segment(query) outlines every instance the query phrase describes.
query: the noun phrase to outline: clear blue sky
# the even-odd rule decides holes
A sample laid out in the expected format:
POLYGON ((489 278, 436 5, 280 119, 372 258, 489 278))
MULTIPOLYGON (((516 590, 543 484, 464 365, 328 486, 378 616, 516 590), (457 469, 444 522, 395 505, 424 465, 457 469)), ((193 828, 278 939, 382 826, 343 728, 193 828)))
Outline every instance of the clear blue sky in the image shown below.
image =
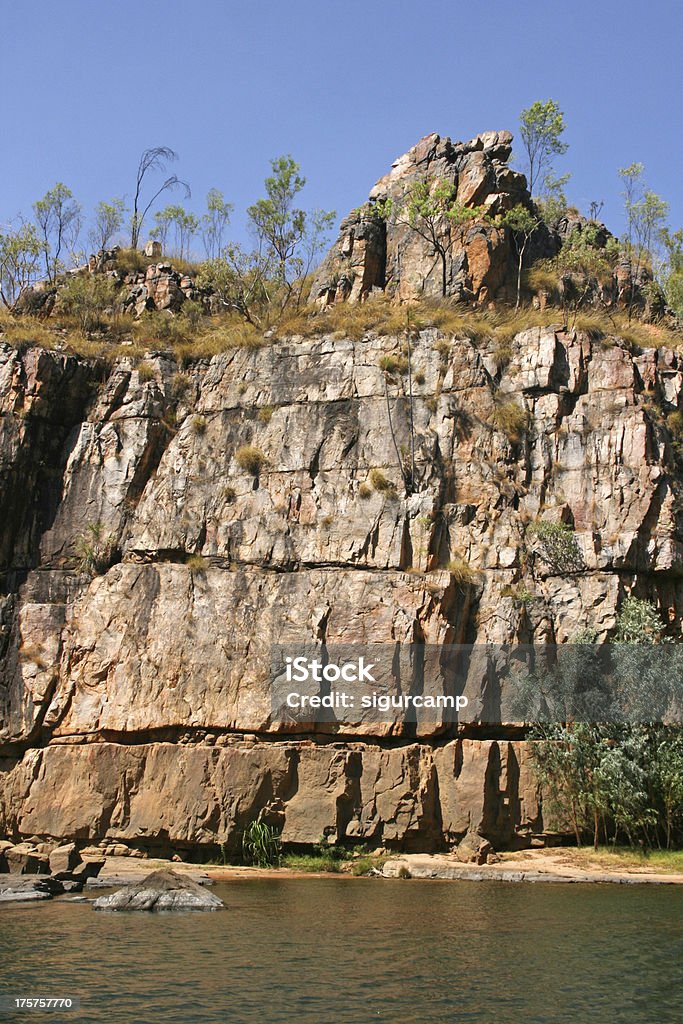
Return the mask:
POLYGON ((672 226, 683 225, 682 11, 676 0, 577 0, 558 2, 427 0, 425 4, 403 0, 183 0, 118 0, 112 3, 75 0, 29 4, 0 0, 0 94, 3 108, 0 171, 0 223, 23 211, 59 179, 69 185, 88 211, 100 199, 130 192, 139 153, 145 146, 168 145, 181 155, 175 170, 193 186, 192 208, 200 211, 209 186, 218 186, 235 205, 235 235, 243 233, 243 208, 260 195, 270 156, 291 152, 307 177, 306 204, 336 209, 340 217, 365 199, 371 186, 397 156, 430 131, 465 140, 482 130, 517 127, 519 110, 536 99, 555 98, 566 114, 569 151, 557 164, 557 171, 572 170, 568 198, 584 209, 592 199, 605 199, 603 216, 614 230, 622 228, 617 168, 640 159, 645 165, 649 184, 670 202, 672 226))

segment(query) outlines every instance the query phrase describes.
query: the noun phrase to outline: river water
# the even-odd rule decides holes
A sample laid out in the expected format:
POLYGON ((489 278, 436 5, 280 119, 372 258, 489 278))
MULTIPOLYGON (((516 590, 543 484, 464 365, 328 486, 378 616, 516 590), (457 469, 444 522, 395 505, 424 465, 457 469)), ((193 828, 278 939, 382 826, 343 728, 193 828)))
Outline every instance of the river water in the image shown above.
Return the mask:
POLYGON ((57 901, 31 906, 7 906, 0 910, 0 993, 4 995, 80 996, 81 1010, 70 1015, 37 1013, 0 1016, 0 1021, 34 1020, 160 1024, 365 1024, 376 1021, 394 1024, 533 1024, 563 1022, 601 1024, 665 1024, 683 1021, 683 887, 570 885, 289 878, 235 881, 214 886, 228 908, 217 913, 117 914, 96 912, 88 905, 57 901))

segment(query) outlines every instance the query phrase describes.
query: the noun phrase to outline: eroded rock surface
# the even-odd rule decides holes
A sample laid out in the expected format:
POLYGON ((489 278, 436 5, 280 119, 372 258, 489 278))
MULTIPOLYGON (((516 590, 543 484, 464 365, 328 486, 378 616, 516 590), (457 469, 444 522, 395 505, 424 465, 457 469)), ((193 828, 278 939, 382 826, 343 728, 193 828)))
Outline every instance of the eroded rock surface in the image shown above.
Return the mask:
POLYGON ((619 338, 598 339, 557 326, 522 331, 501 351, 497 342, 421 331, 413 345, 413 404, 402 370, 387 372, 387 358, 401 354, 401 337, 291 339, 255 349, 235 349, 182 370, 168 357, 149 354, 144 373, 124 358, 111 367, 53 352, 0 348, 0 835, 78 841, 122 841, 135 848, 236 846, 243 826, 260 813, 282 828, 285 842, 316 843, 323 834, 417 851, 452 845, 473 831, 500 848, 547 829, 520 731, 486 726, 500 698, 474 659, 467 682, 467 722, 334 726, 312 736, 272 721, 267 684, 272 643, 563 642, 588 622, 607 640, 625 593, 654 600, 674 635, 681 630, 680 456, 666 418, 681 406, 680 357, 660 348, 633 353, 619 338), (540 518, 572 525, 581 562, 568 573, 549 566, 528 527, 540 518), (404 455, 415 443, 415 473, 408 480, 404 455))
POLYGON ((97 910, 120 911, 130 911, 215 910, 222 909, 224 905, 221 899, 193 880, 170 870, 159 870, 149 874, 140 882, 126 886, 114 893, 97 898, 92 907, 97 910))
MULTIPOLYGON (((366 204, 354 211, 342 222, 338 239, 317 274, 311 296, 323 307, 335 302, 362 300, 376 288, 400 299, 449 296, 481 302, 504 296, 511 261, 511 248, 506 228, 493 223, 494 218, 519 204, 528 206, 530 199, 524 176, 508 167, 513 136, 507 131, 488 131, 467 142, 457 142, 431 133, 393 163, 391 171, 376 183, 366 204), (458 207, 479 211, 480 215, 461 224, 446 220, 438 226, 439 244, 446 260, 443 266, 428 232, 412 230, 405 200, 416 180, 451 188, 458 207)), ((540 233, 535 244, 553 247, 551 241, 540 233)))

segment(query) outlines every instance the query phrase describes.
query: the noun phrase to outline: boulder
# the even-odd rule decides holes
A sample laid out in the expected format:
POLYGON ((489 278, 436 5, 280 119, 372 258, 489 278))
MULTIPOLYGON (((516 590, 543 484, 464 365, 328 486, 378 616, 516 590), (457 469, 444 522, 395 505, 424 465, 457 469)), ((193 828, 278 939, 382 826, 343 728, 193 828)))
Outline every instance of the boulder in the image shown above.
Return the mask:
POLYGON ((74 842, 54 848, 49 855, 49 866, 51 874, 55 875, 62 874, 70 874, 81 862, 81 856, 74 842))
POLYGON ((144 250, 145 257, 157 259, 162 257, 162 244, 157 240, 151 240, 146 243, 144 250))
POLYGON ((30 843, 20 843, 5 850, 5 857, 11 874, 27 875, 38 874, 50 874, 48 856, 39 853, 30 843))
POLYGON ((105 857, 90 857, 77 865, 71 872, 71 877, 76 880, 83 882, 97 877, 105 864, 105 857))
POLYGON ((29 876, 18 878, 8 878, 0 881, 0 903, 17 902, 30 902, 49 899, 54 895, 61 895, 66 891, 63 883, 51 877, 29 876))
POLYGON ((150 874, 141 881, 127 886, 112 894, 100 897, 93 902, 94 909, 118 911, 123 910, 217 910, 224 907, 224 902, 191 879, 169 870, 160 870, 150 874))
POLYGON ((486 863, 489 855, 493 853, 493 848, 490 842, 481 836, 474 832, 468 832, 458 845, 454 852, 456 859, 462 863, 470 863, 481 865, 486 863))

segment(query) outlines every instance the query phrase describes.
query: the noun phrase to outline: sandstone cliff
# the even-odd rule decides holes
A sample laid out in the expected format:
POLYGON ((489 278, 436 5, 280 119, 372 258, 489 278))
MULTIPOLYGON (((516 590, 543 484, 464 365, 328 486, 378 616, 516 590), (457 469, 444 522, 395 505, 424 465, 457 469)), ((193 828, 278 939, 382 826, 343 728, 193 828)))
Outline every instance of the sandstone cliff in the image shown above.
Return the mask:
MULTIPOLYGON (((474 659, 467 680, 468 714, 457 726, 442 722, 329 724, 313 733, 273 720, 268 687, 272 644, 565 642, 587 624, 608 640, 627 593, 655 601, 672 635, 680 632, 682 603, 680 422, 682 369, 677 352, 569 327, 560 311, 529 314, 529 329, 494 330, 490 320, 422 316, 421 328, 354 331, 337 314, 355 303, 433 298, 442 294, 432 248, 403 222, 377 213, 420 178, 449 181, 461 205, 486 212, 463 225, 446 224, 446 294, 478 305, 510 295, 511 238, 494 215, 530 201, 523 176, 509 169, 510 133, 488 132, 465 144, 430 135, 401 158, 346 221, 312 288, 320 313, 312 337, 272 335, 183 366, 168 352, 108 361, 0 343, 0 835, 127 844, 132 850, 213 850, 238 846, 243 828, 260 814, 281 828, 285 843, 314 844, 321 838, 432 851, 476 831, 497 846, 525 843, 549 829, 519 724, 492 724, 499 686, 474 659), (572 529, 572 565, 556 565, 539 546, 538 522, 565 524, 572 529)), ((115 270, 116 253, 90 269, 115 274, 122 309, 172 311, 199 293, 165 263, 131 274, 115 270)), ((543 230, 534 244, 553 252, 562 235, 543 230)))
POLYGON ((266 683, 270 644, 284 641, 563 641, 588 622, 607 638, 626 592, 653 599, 676 631, 681 612, 680 468, 665 416, 681 405, 681 368, 678 356, 664 349, 633 350, 617 337, 598 338, 550 324, 517 333, 503 357, 494 340, 423 329, 413 338, 415 474, 408 487, 389 431, 388 408, 400 452, 410 447, 410 403, 400 361, 404 337, 293 337, 256 348, 236 348, 182 370, 165 354, 150 354, 142 370, 124 358, 111 365, 39 349, 0 347, 0 745, 0 832, 15 838, 31 836, 123 841, 145 850, 238 844, 242 827, 263 809, 291 843, 316 843, 322 834, 408 849, 435 849, 475 829, 499 846, 527 840, 547 827, 518 728, 490 730, 475 709, 487 680, 472 678, 473 715, 459 727, 303 735, 272 724, 266 683), (537 555, 528 526, 539 518, 572 523, 582 562, 577 571, 558 574, 537 555), (256 465, 237 456, 246 444, 260 453, 256 465), (373 469, 394 487, 372 487, 373 469))

